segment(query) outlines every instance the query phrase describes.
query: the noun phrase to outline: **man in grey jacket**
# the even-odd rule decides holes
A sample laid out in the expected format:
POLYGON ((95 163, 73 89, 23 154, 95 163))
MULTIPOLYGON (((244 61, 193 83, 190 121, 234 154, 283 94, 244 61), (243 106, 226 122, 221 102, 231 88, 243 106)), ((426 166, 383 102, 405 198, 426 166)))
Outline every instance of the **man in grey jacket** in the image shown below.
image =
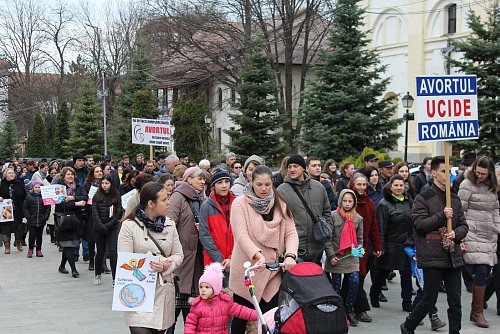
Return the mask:
POLYGON ((325 244, 317 243, 313 236, 313 226, 314 222, 309 214, 302 201, 292 187, 292 183, 300 193, 315 216, 323 216, 326 221, 333 226, 331 215, 331 209, 327 193, 323 185, 318 181, 312 179, 305 173, 306 167, 306 162, 302 156, 296 154, 289 157, 287 164, 287 174, 283 182, 277 189, 286 202, 288 207, 292 212, 299 239, 299 256, 304 260, 320 264, 325 244))

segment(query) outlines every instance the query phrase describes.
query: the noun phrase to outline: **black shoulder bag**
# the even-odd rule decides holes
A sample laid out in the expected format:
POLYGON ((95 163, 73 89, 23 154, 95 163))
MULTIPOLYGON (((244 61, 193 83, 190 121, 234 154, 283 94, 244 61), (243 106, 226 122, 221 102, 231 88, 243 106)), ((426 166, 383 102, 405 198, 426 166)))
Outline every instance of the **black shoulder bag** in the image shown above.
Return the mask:
POLYGON ((302 202, 304 206, 311 218, 313 222, 313 237, 316 242, 322 244, 326 243, 329 240, 331 240, 333 231, 332 225, 328 223, 322 215, 318 215, 316 218, 312 211, 302 195, 294 184, 288 183, 292 188, 302 202))

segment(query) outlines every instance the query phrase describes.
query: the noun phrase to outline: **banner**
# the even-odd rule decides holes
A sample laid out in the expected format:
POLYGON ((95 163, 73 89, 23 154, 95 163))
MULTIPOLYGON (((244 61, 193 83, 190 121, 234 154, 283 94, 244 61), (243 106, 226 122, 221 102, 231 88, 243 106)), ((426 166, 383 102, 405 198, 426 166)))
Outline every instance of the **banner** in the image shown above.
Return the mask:
POLYGON ((7 222, 12 221, 14 220, 14 216, 12 200, 10 199, 3 199, 0 203, 0 222, 7 222))
POLYGON ((129 199, 137 193, 137 189, 134 189, 121 196, 122 204, 123 209, 126 210, 129 199))
POLYGON ((150 254, 119 252, 118 256, 113 297, 112 311, 129 311, 150 313, 153 312, 156 286, 157 272, 151 269, 150 264, 151 261, 159 261, 159 256, 154 256, 150 254))
POLYGON ((171 147, 172 134, 169 120, 163 119, 154 119, 132 118, 132 143, 135 144, 171 147))
POLYGON ((41 194, 44 206, 45 205, 52 205, 59 204, 63 202, 65 197, 66 197, 66 188, 64 185, 58 184, 54 184, 56 185, 51 185, 41 186, 41 194))
POLYGON ((416 117, 418 129, 418 142, 433 141, 447 141, 477 139, 479 135, 477 92, 476 76, 416 76, 417 100, 417 108, 416 117))

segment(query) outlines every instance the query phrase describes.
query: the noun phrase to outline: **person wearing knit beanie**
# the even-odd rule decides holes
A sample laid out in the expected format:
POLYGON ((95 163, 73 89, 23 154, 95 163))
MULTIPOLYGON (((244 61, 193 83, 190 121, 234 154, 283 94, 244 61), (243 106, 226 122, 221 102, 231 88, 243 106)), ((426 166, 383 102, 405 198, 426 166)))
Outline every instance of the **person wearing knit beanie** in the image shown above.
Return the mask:
POLYGON ((224 168, 217 168, 212 172, 211 179, 211 183, 210 183, 212 187, 218 182, 225 179, 229 180, 231 183, 231 176, 229 172, 224 168))
POLYGON ((203 172, 199 167, 195 166, 187 169, 184 173, 182 179, 182 181, 187 182, 189 177, 196 177, 202 174, 203 172))
POLYGON ((291 155, 287 162, 287 169, 290 164, 296 164, 306 169, 306 164, 305 160, 302 156, 298 154, 293 154, 295 155, 291 155))
POLYGON ((219 262, 215 262, 205 267, 204 273, 200 278, 199 283, 200 297, 203 299, 209 299, 220 294, 223 284, 223 267, 219 262))

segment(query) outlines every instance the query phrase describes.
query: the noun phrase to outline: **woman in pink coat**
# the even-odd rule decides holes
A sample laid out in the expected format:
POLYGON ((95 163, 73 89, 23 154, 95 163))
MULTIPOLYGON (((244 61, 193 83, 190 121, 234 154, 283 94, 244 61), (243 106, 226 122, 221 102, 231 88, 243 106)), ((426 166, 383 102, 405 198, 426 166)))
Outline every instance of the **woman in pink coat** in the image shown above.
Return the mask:
MULTIPOLYGON (((278 262, 280 257, 284 257, 285 270, 289 269, 296 264, 298 245, 298 237, 292 216, 285 202, 273 188, 272 170, 262 165, 254 169, 251 181, 244 191, 244 195, 236 198, 233 203, 230 215, 235 244, 233 248, 229 286, 234 293, 233 300, 239 304, 253 308, 250 295, 244 284, 244 263, 250 261, 255 264, 263 265, 267 262, 278 262)), ((278 302, 278 293, 281 280, 280 272, 273 272, 265 270, 257 273, 253 280, 256 295, 263 313, 277 306, 278 302)), ((247 321, 235 317, 232 322, 231 334, 244 334, 247 321)))
POLYGON ((184 331, 185 334, 229 334, 228 324, 230 316, 254 321, 257 320, 257 312, 254 310, 236 303, 232 300, 231 296, 226 293, 221 291, 223 283, 223 269, 221 263, 215 262, 206 267, 204 272, 199 281, 199 286, 200 296, 195 298, 191 303, 191 308, 186 320, 184 331))

